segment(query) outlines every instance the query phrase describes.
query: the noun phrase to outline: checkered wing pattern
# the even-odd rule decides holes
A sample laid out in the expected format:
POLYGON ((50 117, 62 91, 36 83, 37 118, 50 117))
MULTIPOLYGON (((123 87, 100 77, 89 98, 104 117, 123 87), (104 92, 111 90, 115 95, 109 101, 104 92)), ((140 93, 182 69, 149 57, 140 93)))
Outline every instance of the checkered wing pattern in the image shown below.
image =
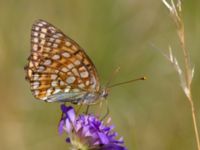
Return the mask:
MULTIPOLYGON (((74 41, 67 36, 60 30, 55 27, 49 23, 43 20, 39 20, 34 23, 32 27, 31 38, 31 54, 28 59, 28 64, 25 68, 27 74, 26 78, 30 83, 32 92, 35 97, 40 100, 46 100, 54 98, 58 98, 58 100, 53 100, 59 102, 59 95, 65 95, 64 98, 72 100, 73 100, 73 97, 80 97, 89 92, 98 92, 100 88, 99 79, 95 67, 90 59, 82 48, 74 41)), ((60 98, 62 100, 63 98, 60 98)))

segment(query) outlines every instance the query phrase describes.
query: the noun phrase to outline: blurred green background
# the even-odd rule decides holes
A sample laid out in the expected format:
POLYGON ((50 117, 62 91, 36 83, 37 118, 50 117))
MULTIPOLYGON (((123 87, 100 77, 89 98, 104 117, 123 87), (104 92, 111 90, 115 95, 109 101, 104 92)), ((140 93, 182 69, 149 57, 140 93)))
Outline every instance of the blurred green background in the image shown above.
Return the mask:
MULTIPOLYGON (((23 68, 30 53, 30 31, 32 23, 38 19, 43 19, 48 21, 56 26, 73 39, 75 40, 84 48, 95 64, 102 82, 100 83, 105 84, 109 76, 116 67, 120 66, 121 70, 113 82, 118 82, 146 75, 149 80, 113 88, 108 98, 110 113, 115 129, 120 135, 124 137, 126 147, 130 150, 182 150, 195 149, 196 147, 192 122, 189 104, 180 87, 180 83, 176 73, 170 64, 157 49, 161 50, 166 52, 169 44, 174 48, 174 53, 182 63, 182 54, 178 42, 174 25, 170 19, 168 11, 160 0, 150 0, 146 1, 136 0, 102 0, 98 1, 90 0, 77 1, 67 0, 48 1, 40 0, 29 1, 25 0, 0 0, 0 102, 0 150, 11 150, 15 149, 24 150, 38 150, 42 149, 55 150, 61 150, 68 149, 68 145, 65 142, 65 136, 59 136, 57 132, 57 127, 60 116, 60 111, 59 104, 36 101, 30 92, 29 85, 24 78, 25 74, 23 68)), ((200 1, 194 0, 183 1, 183 13, 186 30, 186 35, 187 45, 190 51, 192 61, 195 66, 195 74, 192 87, 194 100, 197 111, 197 118, 200 129, 200 97, 199 93, 200 73, 200 46, 199 42, 200 36, 200 1)))

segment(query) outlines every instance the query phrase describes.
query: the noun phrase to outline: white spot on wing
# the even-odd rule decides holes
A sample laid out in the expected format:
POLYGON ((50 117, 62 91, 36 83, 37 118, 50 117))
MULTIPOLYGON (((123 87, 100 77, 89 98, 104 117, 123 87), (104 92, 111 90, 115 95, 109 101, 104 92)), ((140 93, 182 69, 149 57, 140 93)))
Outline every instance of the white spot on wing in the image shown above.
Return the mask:
POLYGON ((33 66, 33 62, 31 60, 29 63, 29 67, 32 68, 33 66))
POLYGON ((32 84, 32 88, 35 89, 37 89, 39 87, 40 83, 41 82, 33 82, 32 84))
POLYGON ((56 42, 58 44, 62 43, 61 42, 61 40, 60 39, 56 39, 55 43, 56 42))
POLYGON ((37 95, 35 96, 39 95, 39 90, 35 90, 34 93, 34 95, 37 95))
POLYGON ((38 50, 38 45, 36 44, 33 45, 33 50, 36 51, 38 50))
POLYGON ((73 50, 77 51, 78 49, 74 44, 72 47, 73 50))
POLYGON ((66 81, 68 84, 74 83, 73 82, 77 79, 73 76, 71 76, 67 78, 66 81))
POLYGON ((45 48, 46 52, 50 52, 51 50, 51 48, 49 47, 47 47, 45 48))
POLYGON ((38 59, 38 56, 37 55, 33 55, 33 59, 36 60, 38 59))
POLYGON ((59 76, 55 74, 51 74, 51 79, 54 80, 59 76))
POLYGON ((87 80, 85 84, 86 84, 87 87, 89 85, 89 81, 87 80))
POLYGON ((75 66, 73 64, 69 64, 67 67, 70 69, 71 69, 75 66))
POLYGON ((64 67, 61 69, 61 71, 66 72, 68 72, 68 68, 64 67))
POLYGON ((61 54, 63 55, 62 56, 67 58, 70 57, 70 54, 66 52, 65 52, 61 54))
POLYGON ((73 92, 80 92, 80 90, 78 89, 72 89, 73 92))
POLYGON ((40 99, 45 100, 48 99, 46 98, 48 97, 44 97, 40 99))
POLYGON ((39 66, 38 69, 39 72, 43 72, 45 69, 45 67, 43 66, 39 66))
POLYGON ((28 71, 28 75, 29 77, 32 76, 32 70, 29 69, 28 71))
POLYGON ((55 94, 60 92, 62 90, 60 89, 55 89, 55 91, 53 93, 55 94))
POLYGON ((55 39, 59 38, 59 35, 58 34, 54 34, 53 36, 55 39))
POLYGON ((62 81, 60 81, 60 86, 62 86, 66 85, 66 83, 62 81))
POLYGON ((51 46, 52 44, 53 43, 49 42, 48 41, 47 46, 51 46))
POLYGON ((40 34, 40 38, 45 38, 45 34, 40 34))
POLYGON ((35 82, 33 82, 32 85, 39 85, 41 83, 37 81, 35 82))
POLYGON ((34 36, 38 36, 38 32, 34 32, 33 34, 34 36))
POLYGON ((51 84, 51 86, 56 87, 58 84, 58 82, 56 81, 52 81, 51 84))
POLYGON ((82 78, 87 78, 89 74, 88 73, 87 71, 83 71, 85 72, 81 72, 80 75, 82 78))
POLYGON ((54 43, 53 46, 55 48, 59 47, 58 46, 58 44, 54 43))
POLYGON ((52 42, 56 39, 53 38, 50 38, 49 41, 52 42))
POLYGON ((35 37, 33 40, 34 43, 38 43, 39 39, 35 37))
POLYGON ((79 74, 76 68, 73 68, 72 71, 75 76, 79 76, 79 74))
POLYGON ((34 74, 33 76, 33 80, 39 80, 39 74, 34 74))
POLYGON ((48 66, 52 63, 50 59, 48 59, 44 61, 44 65, 48 66))
POLYGON ((60 59, 60 55, 56 54, 51 58, 54 60, 59 60, 60 59))
POLYGON ((45 33, 47 32, 47 29, 46 28, 42 28, 41 31, 45 33))
POLYGON ((37 31, 39 31, 40 28, 36 26, 35 29, 37 31))
POLYGON ((84 88, 86 86, 82 83, 77 86, 80 88, 84 88))
POLYGON ((42 27, 44 25, 42 23, 38 23, 38 26, 42 27))
POLYGON ((69 92, 70 90, 70 88, 67 88, 63 91, 65 92, 69 92))
POLYGON ((57 36, 62 37, 63 35, 61 33, 57 33, 57 36))
POLYGON ((45 40, 43 38, 40 43, 42 45, 46 44, 45 43, 45 40))
POLYGON ((39 87, 39 83, 38 85, 34 85, 33 84, 32 89, 37 89, 39 87))
POLYGON ((46 95, 49 96, 50 96, 53 90, 52 90, 50 87, 47 91, 46 95))
POLYGON ((80 65, 80 60, 77 60, 73 63, 76 65, 80 65))
POLYGON ((72 44, 68 41, 65 42, 66 46, 70 47, 71 45, 72 44))

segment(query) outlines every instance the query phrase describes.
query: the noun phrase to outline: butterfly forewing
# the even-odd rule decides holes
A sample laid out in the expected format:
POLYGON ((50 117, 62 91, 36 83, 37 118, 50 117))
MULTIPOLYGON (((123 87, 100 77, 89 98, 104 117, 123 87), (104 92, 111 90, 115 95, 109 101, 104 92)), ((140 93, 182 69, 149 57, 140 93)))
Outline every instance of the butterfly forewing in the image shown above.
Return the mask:
POLYGON ((67 36, 58 29, 52 25, 47 22, 42 20, 38 20, 33 24, 31 34, 31 54, 28 59, 28 65, 25 67, 27 72, 27 79, 30 83, 32 92, 34 96, 38 99, 42 100, 46 100, 54 98, 59 98, 53 101, 58 101, 63 98, 62 95, 67 100, 70 96, 70 101, 74 97, 82 97, 83 93, 92 92, 98 92, 100 88, 99 79, 95 67, 92 62, 81 47, 74 41, 67 36))

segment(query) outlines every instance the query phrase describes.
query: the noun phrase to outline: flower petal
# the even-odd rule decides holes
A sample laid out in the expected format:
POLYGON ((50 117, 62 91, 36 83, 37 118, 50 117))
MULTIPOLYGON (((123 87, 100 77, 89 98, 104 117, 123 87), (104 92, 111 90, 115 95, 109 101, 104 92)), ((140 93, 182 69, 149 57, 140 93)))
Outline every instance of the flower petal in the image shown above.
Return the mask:
POLYGON ((64 120, 61 120, 59 124, 58 129, 59 134, 62 134, 63 132, 63 127, 65 123, 64 124, 64 120))
POLYGON ((104 133, 98 132, 99 139, 101 142, 101 144, 105 144, 103 145, 108 144, 109 144, 109 139, 108 138, 104 133))
POLYGON ((72 124, 73 123, 74 124, 76 118, 74 109, 71 107, 70 107, 67 112, 67 118, 69 118, 72 124))
POLYGON ((123 138, 117 139, 117 132, 113 132, 114 126, 108 125, 107 123, 106 125, 97 117, 92 114, 86 115, 82 114, 78 116, 76 116, 74 109, 70 106, 61 105, 61 109, 63 114, 59 124, 58 128, 60 135, 64 130, 68 135, 66 142, 71 144, 75 148, 80 148, 80 146, 87 147, 88 149, 99 150, 126 150, 126 149, 123 145, 124 143, 123 138))
POLYGON ((64 128, 68 134, 72 131, 72 127, 73 128, 69 119, 66 119, 65 124, 65 128, 64 128))

